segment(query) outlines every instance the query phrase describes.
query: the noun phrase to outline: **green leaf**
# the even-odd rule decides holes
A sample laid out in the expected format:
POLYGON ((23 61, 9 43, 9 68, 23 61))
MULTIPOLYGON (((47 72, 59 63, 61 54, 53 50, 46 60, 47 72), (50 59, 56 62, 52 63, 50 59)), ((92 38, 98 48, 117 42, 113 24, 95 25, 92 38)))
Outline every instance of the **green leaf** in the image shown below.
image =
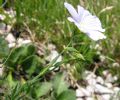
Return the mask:
POLYGON ((29 74, 30 75, 32 74, 37 70, 35 69, 40 70, 37 68, 40 68, 40 66, 42 63, 41 59, 37 56, 35 55, 32 56, 26 59, 25 60, 22 64, 23 70, 29 74))
POLYGON ((64 49, 67 51, 74 52, 79 52, 74 48, 72 47, 68 47, 64 49))
POLYGON ((2 4, 3 0, 0 0, 0 7, 2 4))
POLYGON ((8 77, 7 75, 7 80, 10 87, 17 85, 16 84, 16 83, 13 78, 12 73, 13 72, 9 72, 8 77))
POLYGON ((79 52, 79 51, 72 47, 67 47, 65 50, 69 52, 70 52, 71 56, 75 59, 80 59, 85 60, 82 54, 80 53, 79 52))
POLYGON ((0 58, 7 56, 9 53, 9 48, 5 39, 0 36, 0 58))
POLYGON ((53 87, 55 91, 55 92, 57 95, 57 96, 62 93, 62 92, 67 90, 68 89, 68 85, 64 80, 64 75, 60 73, 56 75, 53 81, 53 87))
POLYGON ((78 53, 74 52, 76 53, 73 53, 73 57, 79 59, 85 60, 85 59, 82 54, 78 53))
POLYGON ((37 89, 36 87, 35 90, 37 98, 45 95, 49 92, 52 87, 52 84, 49 82, 42 82, 44 83, 40 83, 38 87, 37 85, 37 89))
POLYGON ((69 90, 62 92, 57 98, 57 100, 76 100, 76 98, 75 91, 69 90))
POLYGON ((16 66, 21 64, 25 59, 31 57, 29 56, 34 55, 36 50, 35 49, 34 45, 28 44, 29 45, 24 45, 20 47, 14 49, 11 54, 9 58, 10 59, 8 59, 6 64, 11 67, 16 67, 16 66))

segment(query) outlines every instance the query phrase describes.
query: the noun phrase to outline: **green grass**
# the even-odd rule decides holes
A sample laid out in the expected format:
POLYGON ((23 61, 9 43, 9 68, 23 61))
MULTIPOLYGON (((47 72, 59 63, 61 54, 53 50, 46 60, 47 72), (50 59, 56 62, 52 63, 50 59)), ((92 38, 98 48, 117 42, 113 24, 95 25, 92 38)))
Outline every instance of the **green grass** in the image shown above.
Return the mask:
MULTIPOLYGON (((21 0, 15 0, 14 5, 11 5, 16 12, 16 21, 12 27, 17 31, 22 31, 21 36, 25 31, 29 36, 27 28, 28 28, 32 34, 30 36, 33 40, 34 50, 32 51, 29 50, 29 45, 18 48, 13 52, 5 65, 5 74, 2 81, 0 79, 0 84, 4 92, 0 94, 1 98, 8 100, 19 100, 19 98, 27 99, 34 100, 32 99, 49 100, 57 100, 63 97, 64 98, 63 92, 67 95, 66 91, 70 93, 74 92, 70 89, 68 89, 68 85, 61 77, 63 76, 58 75, 58 76, 64 84, 65 90, 58 90, 62 92, 58 96, 57 92, 59 91, 55 89, 58 87, 50 86, 55 84, 52 79, 54 80, 53 73, 48 71, 49 70, 44 68, 47 64, 45 60, 45 56, 40 56, 36 55, 36 47, 35 42, 41 43, 45 43, 47 49, 47 44, 52 43, 56 45, 57 51, 62 52, 69 43, 69 47, 72 47, 72 53, 70 49, 66 51, 62 54, 63 57, 64 67, 66 67, 66 64, 70 64, 70 68, 66 68, 68 73, 71 73, 75 80, 79 81, 83 79, 82 74, 86 69, 92 71, 94 70, 95 64, 100 62, 99 55, 103 55, 107 58, 104 61, 96 71, 96 75, 102 75, 102 71, 108 69, 113 75, 117 75, 119 79, 116 83, 120 85, 120 72, 117 67, 113 68, 113 63, 118 62, 120 65, 120 7, 120 0, 66 0, 68 2, 74 5, 76 8, 78 4, 82 5, 92 13, 99 17, 102 23, 102 25, 106 30, 104 34, 107 36, 107 39, 101 41, 95 42, 89 39, 86 35, 79 31, 75 25, 67 20, 69 14, 65 8, 64 9, 64 4, 65 0, 21 0), (42 84, 43 82, 47 82, 46 84, 53 89, 52 91, 45 88, 45 91, 43 91, 43 95, 37 93, 37 91, 41 91, 40 89, 45 87, 39 87, 38 83, 42 84), (101 46, 101 50, 94 49, 96 44, 98 44, 101 46), (83 60, 75 55, 76 53, 83 56, 85 60, 83 60), (40 75, 39 81, 34 80, 34 76, 40 75), (111 7, 112 5, 112 9, 106 9, 106 7, 111 7), (97 54, 98 51, 101 54, 97 54), (74 60, 72 56, 76 58, 74 60), (28 62, 31 62, 29 66, 28 62), (23 75, 20 73, 24 73, 23 75), (77 50, 75 51, 73 49, 77 50), (29 57, 31 58, 26 58, 29 57), (39 90, 34 90, 37 89, 39 90)), ((62 65, 58 63, 55 66, 62 65)), ((2 58, 3 62, 6 59, 2 58)), ((10 22, 4 21, 9 24, 10 22)), ((47 54, 47 50, 44 52, 47 54)), ((52 67, 50 65, 46 67, 52 67)), ((61 83, 59 87, 62 87, 61 83)), ((61 71, 64 73, 64 70, 61 71)), ((9 6, 11 6, 10 4, 9 2, 9 6)), ((12 19, 7 19, 10 20, 12 19)))

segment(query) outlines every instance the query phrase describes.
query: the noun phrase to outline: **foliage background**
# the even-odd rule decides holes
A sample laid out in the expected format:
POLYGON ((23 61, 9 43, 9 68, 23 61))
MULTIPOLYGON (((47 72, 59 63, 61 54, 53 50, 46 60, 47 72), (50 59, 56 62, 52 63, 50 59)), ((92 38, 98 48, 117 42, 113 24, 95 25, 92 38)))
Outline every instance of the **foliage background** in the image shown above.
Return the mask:
MULTIPOLYGON (((120 0, 66 0, 70 3, 75 7, 79 4, 83 6, 87 9, 93 14, 99 17, 102 23, 102 26, 106 29, 105 34, 108 39, 96 42, 91 40, 77 29, 73 24, 67 21, 67 16, 69 16, 68 12, 64 7, 65 0, 15 0, 13 1, 8 1, 4 8, 7 9, 12 8, 16 13, 16 17, 12 18, 7 15, 6 14, 7 18, 3 22, 12 26, 12 32, 16 34, 21 33, 20 36, 25 38, 29 37, 33 42, 30 44, 21 46, 18 48, 9 49, 6 42, 2 35, 0 38, 0 60, 4 65, 5 70, 4 74, 1 78, 0 83, 2 91, 0 94, 1 98, 8 99, 16 100, 22 98, 26 99, 55 100, 75 100, 75 86, 65 79, 73 77, 72 78, 73 83, 78 84, 83 80, 83 71, 88 70, 93 71, 97 63, 98 67, 95 73, 98 75, 102 76, 102 72, 107 69, 114 75, 117 75, 118 77, 116 84, 120 85, 120 67, 113 67, 113 63, 120 63, 120 30, 120 0), (60 53, 65 50, 62 54, 63 60, 61 63, 55 63, 56 59, 48 65, 45 58, 50 51, 47 46, 52 43, 56 46, 56 50, 60 53), (43 44, 45 46, 44 51, 44 55, 38 55, 37 52, 39 44, 43 44), (49 68, 53 66, 56 67, 60 66, 60 68, 57 72, 53 71, 49 71, 49 68), (104 61, 101 61, 101 56, 104 57, 104 61), (96 45, 99 45, 99 48, 96 48, 96 45), (69 47, 66 46, 69 44, 69 47), (69 67, 66 66, 69 64, 69 67), (69 88, 72 87, 73 89, 69 88)), ((0 11, 3 15, 4 13, 3 8, 1 6, 0 11)))

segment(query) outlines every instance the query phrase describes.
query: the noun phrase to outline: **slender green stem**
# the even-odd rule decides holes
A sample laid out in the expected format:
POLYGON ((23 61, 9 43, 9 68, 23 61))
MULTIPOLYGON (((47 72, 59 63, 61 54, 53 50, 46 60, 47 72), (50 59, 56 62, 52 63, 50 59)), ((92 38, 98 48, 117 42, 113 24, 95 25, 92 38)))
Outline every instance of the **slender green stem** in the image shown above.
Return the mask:
POLYGON ((3 4, 2 4, 0 8, 4 7, 8 1, 9 0, 5 0, 3 4))
POLYGON ((2 67, 5 67, 3 65, 5 65, 11 55, 15 48, 16 48, 17 44, 15 43, 14 49, 13 47, 12 49, 7 57, 3 63, 2 62, 2 67))
POLYGON ((35 80, 39 80, 40 77, 44 75, 49 71, 50 67, 54 66, 54 65, 59 57, 66 51, 66 48, 70 46, 72 40, 68 43, 67 47, 65 47, 63 51, 57 56, 51 61, 53 62, 51 62, 46 66, 45 67, 38 75, 28 82, 33 83, 37 81, 35 80))

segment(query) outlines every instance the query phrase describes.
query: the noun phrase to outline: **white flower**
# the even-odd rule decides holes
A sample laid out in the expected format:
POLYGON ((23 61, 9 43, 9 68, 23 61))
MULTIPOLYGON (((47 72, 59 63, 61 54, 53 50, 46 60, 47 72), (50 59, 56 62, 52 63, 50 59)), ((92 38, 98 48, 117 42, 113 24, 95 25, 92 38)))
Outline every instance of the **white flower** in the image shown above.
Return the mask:
POLYGON ((94 16, 88 11, 84 9, 84 8, 79 5, 77 7, 78 11, 76 11, 72 5, 66 2, 65 1, 64 5, 67 9, 71 15, 71 17, 68 17, 68 19, 69 21, 74 23, 82 32, 86 33, 89 37, 95 41, 99 40, 100 39, 104 39, 107 37, 103 34, 101 33, 106 31, 105 30, 105 29, 102 28, 101 23, 98 17, 94 16))

